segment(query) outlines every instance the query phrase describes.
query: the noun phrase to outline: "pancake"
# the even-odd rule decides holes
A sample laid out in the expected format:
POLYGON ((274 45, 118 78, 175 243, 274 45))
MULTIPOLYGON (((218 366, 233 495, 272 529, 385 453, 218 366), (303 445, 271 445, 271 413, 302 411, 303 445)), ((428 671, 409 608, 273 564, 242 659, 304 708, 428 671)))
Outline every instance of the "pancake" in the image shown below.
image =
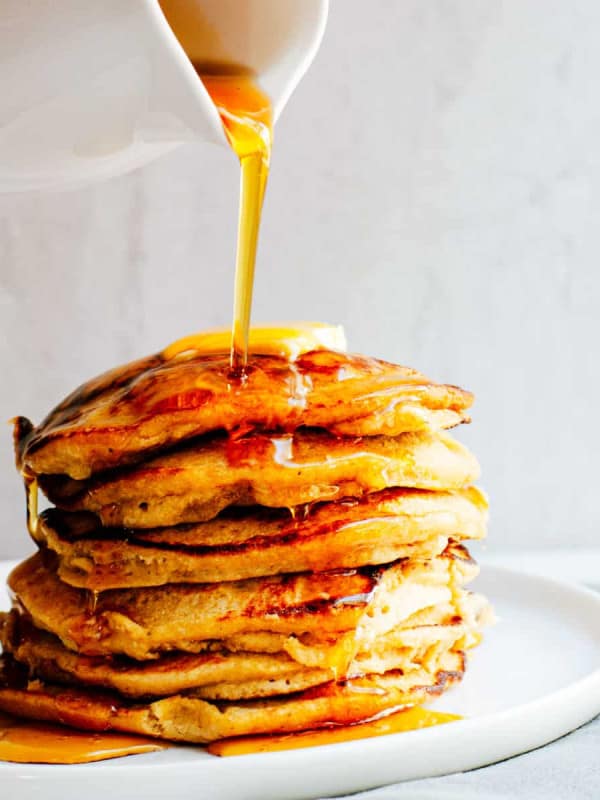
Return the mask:
POLYGON ((328 725, 346 725, 366 720, 383 713, 428 701, 462 679, 465 668, 464 652, 449 649, 442 652, 428 665, 406 675, 399 671, 392 670, 382 675, 370 675, 339 683, 331 682, 298 693, 251 701, 211 702, 194 696, 178 694, 148 703, 125 700, 117 694, 44 683, 38 680, 28 681, 25 671, 16 669, 10 655, 0 657, 0 670, 6 675, 4 682, 0 677, 0 710, 23 717, 56 722, 84 730, 133 732, 171 740, 203 744, 227 737, 253 734, 293 732, 328 725))
POLYGON ((192 583, 230 581, 282 573, 329 570, 335 568, 382 564, 409 557, 424 560, 438 555, 446 548, 449 539, 481 539, 485 534, 488 502, 480 491, 473 487, 453 492, 436 492, 390 488, 358 499, 316 505, 293 518, 288 511, 261 509, 236 509, 204 523, 145 530, 102 528, 97 517, 87 512, 66 512, 50 509, 40 516, 36 538, 58 555, 58 576, 69 584, 98 591, 186 582, 192 583))
POLYGON ((13 610, 5 622, 1 637, 3 651, 28 668, 28 674, 50 682, 111 689, 129 697, 149 697, 166 696, 194 688, 204 691, 203 696, 217 698, 225 693, 235 699, 251 696, 288 693, 330 681, 335 678, 334 669, 308 668, 291 659, 285 652, 275 653, 230 652, 221 647, 199 654, 178 653, 166 655, 155 661, 138 662, 124 657, 94 657, 81 655, 65 648, 57 637, 34 627, 28 619, 13 610))
POLYGON ((366 437, 360 440, 344 439, 313 431, 301 431, 292 436, 250 436, 239 440, 217 437, 157 457, 139 466, 106 474, 89 481, 75 481, 67 477, 47 476, 39 484, 53 503, 66 510, 87 510, 98 514, 104 526, 125 526, 133 528, 150 528, 212 519, 224 508, 233 504, 288 508, 314 502, 357 496, 391 487, 402 487, 435 490, 459 489, 469 485, 478 477, 479 467, 474 456, 447 433, 410 433, 395 437, 366 437))
POLYGON ((36 626, 56 634, 67 647, 88 655, 124 654, 139 660, 154 658, 161 652, 172 650, 195 651, 199 642, 261 632, 294 636, 313 632, 325 636, 350 631, 362 642, 388 631, 419 610, 451 600, 455 591, 478 573, 465 548, 452 544, 442 556, 425 562, 400 561, 385 567, 367 567, 320 573, 304 573, 217 584, 171 584, 164 587, 113 590, 101 593, 90 608, 87 592, 61 582, 42 554, 38 553, 15 568, 9 577, 8 583, 17 604, 29 614, 36 626))
POLYGON ((159 354, 116 368, 80 387, 55 408, 37 428, 24 418, 16 419, 15 434, 18 463, 26 472, 36 474, 66 474, 81 480, 98 471, 141 460, 148 453, 215 430, 246 431, 257 429, 293 431, 300 426, 322 427, 339 436, 396 435, 410 431, 441 430, 468 420, 467 411, 474 397, 458 387, 433 383, 415 370, 371 358, 325 350, 304 353, 293 363, 282 357, 253 355, 244 382, 232 380, 227 356, 200 356, 189 350, 169 359, 159 354))
POLYGON ((493 615, 486 599, 464 588, 479 571, 462 542, 485 537, 488 500, 473 484, 480 471, 475 457, 446 430, 468 420, 473 396, 457 387, 434 383, 416 371, 379 360, 337 352, 335 341, 315 338, 312 351, 287 333, 284 346, 252 354, 245 375, 233 374, 221 344, 202 351, 204 337, 188 337, 156 355, 117 368, 81 386, 54 409, 37 428, 23 416, 13 421, 16 461, 27 487, 28 528, 40 551, 16 567, 8 578, 13 610, 0 616, 0 711, 94 731, 121 731, 200 745, 227 737, 291 732, 366 721, 435 697, 463 678, 467 650, 476 645, 493 615), (38 488, 56 506, 38 515, 38 488))
POLYGON ((458 623, 465 624, 471 630, 493 622, 493 615, 482 607, 482 601, 487 607, 487 600, 460 588, 465 579, 464 574, 453 575, 450 585, 451 591, 447 601, 440 601, 432 606, 427 606, 410 615, 386 632, 378 632, 375 625, 369 625, 368 613, 357 629, 342 633, 329 634, 318 631, 312 633, 287 635, 265 632, 238 634, 217 642, 203 642, 204 651, 225 650, 233 653, 288 654, 294 661, 307 667, 333 671, 337 677, 346 674, 353 659, 362 657, 366 652, 378 659, 381 647, 389 645, 395 647, 416 646, 420 642, 413 637, 412 629, 424 629, 430 627, 440 636, 440 626, 458 623))
POLYGON ((28 669, 28 675, 50 682, 110 689, 130 697, 159 697, 193 689, 196 696, 206 699, 244 699, 290 693, 337 679, 401 669, 404 674, 419 669, 442 649, 454 648, 467 649, 475 642, 480 630, 489 620, 489 608, 483 597, 463 592, 463 616, 457 616, 453 607, 442 613, 436 607, 412 616, 356 654, 340 675, 334 667, 314 668, 301 665, 284 652, 271 653, 232 652, 217 644, 203 654, 178 653, 166 655, 156 661, 138 662, 122 657, 91 657, 78 654, 64 647, 58 638, 35 627, 28 618, 14 610, 0 621, 0 639, 4 651, 28 669))

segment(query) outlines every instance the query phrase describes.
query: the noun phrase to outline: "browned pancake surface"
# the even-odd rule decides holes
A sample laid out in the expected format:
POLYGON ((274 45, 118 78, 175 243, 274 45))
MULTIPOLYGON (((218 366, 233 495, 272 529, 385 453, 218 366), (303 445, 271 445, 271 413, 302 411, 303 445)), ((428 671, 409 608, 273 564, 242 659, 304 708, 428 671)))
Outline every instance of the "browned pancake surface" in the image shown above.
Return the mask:
POLYGON ((245 382, 232 380, 227 358, 219 356, 200 356, 187 352, 167 361, 161 354, 119 367, 83 385, 56 407, 37 428, 19 417, 15 430, 18 459, 25 469, 34 473, 66 474, 79 479, 104 469, 140 460, 143 454, 214 430, 243 431, 254 429, 293 431, 300 426, 318 426, 340 435, 395 435, 414 430, 441 430, 468 420, 467 411, 473 399, 471 394, 456 387, 433 383, 415 370, 371 358, 324 350, 307 353, 292 363, 281 357, 253 355, 245 382))
MULTIPOLYGON (((440 654, 431 665, 405 676, 401 671, 390 671, 382 675, 370 675, 340 683, 331 682, 292 695, 242 702, 212 702, 192 696, 179 694, 150 703, 128 702, 116 694, 89 689, 77 689, 35 681, 0 680, 0 710, 20 716, 55 722, 86 730, 135 732, 169 740, 205 743, 232 736, 300 731, 325 725, 343 725, 352 724, 404 706, 420 704, 440 694, 463 677, 466 657, 459 651, 448 650, 440 654)), ((14 671, 7 655, 0 657, 0 672, 10 673, 14 671)))
POLYGON ((48 510, 40 516, 38 538, 59 556, 59 577, 72 585, 99 591, 115 588, 161 585, 166 583, 231 581, 282 573, 313 571, 387 563, 403 558, 430 558, 444 551, 449 539, 480 539, 486 534, 487 502, 482 492, 472 487, 454 492, 436 492, 400 489, 389 489, 360 498, 322 504, 297 511, 295 518, 286 510, 252 508, 231 510, 208 522, 153 529, 102 528, 94 514, 48 510))
POLYGON ((480 471, 475 456, 447 433, 409 433, 396 437, 336 438, 322 432, 302 431, 290 436, 251 436, 235 441, 223 436, 201 440, 194 444, 157 457, 138 466, 107 473, 85 482, 54 476, 42 477, 40 484, 50 499, 65 510, 84 510, 96 512, 105 526, 148 528, 212 519, 224 508, 233 504, 291 508, 313 502, 360 496, 389 487, 403 487, 436 490, 460 489, 473 483, 480 471))
POLYGON ((92 607, 88 593, 61 582, 42 554, 37 554, 15 568, 9 577, 9 586, 18 603, 33 619, 36 625, 57 635, 67 647, 91 655, 122 653, 137 659, 153 658, 161 651, 177 649, 195 651, 198 642, 260 632, 291 635, 316 632, 324 636, 357 629, 362 622, 368 623, 364 635, 375 635, 390 629, 418 610, 451 599, 453 590, 477 574, 477 570, 464 548, 453 544, 444 555, 426 562, 400 561, 386 567, 367 567, 322 573, 305 573, 215 584, 171 584, 164 587, 113 590, 101 593, 92 607))
POLYGON ((95 657, 78 654, 64 647, 58 638, 35 627, 27 616, 14 610, 0 618, 0 642, 4 650, 27 668, 27 675, 51 682, 109 689, 131 697, 159 697, 193 689, 196 696, 208 699, 244 699, 291 693, 336 679, 360 677, 365 674, 381 674, 399 668, 405 674, 419 670, 445 648, 468 649, 489 620, 489 607, 483 597, 462 591, 460 604, 443 604, 418 612, 390 631, 380 636, 354 655, 349 650, 347 663, 316 666, 307 666, 296 661, 284 651, 269 653, 227 650, 225 643, 214 643, 200 654, 179 653, 167 654, 154 661, 139 662, 120 656, 95 657))

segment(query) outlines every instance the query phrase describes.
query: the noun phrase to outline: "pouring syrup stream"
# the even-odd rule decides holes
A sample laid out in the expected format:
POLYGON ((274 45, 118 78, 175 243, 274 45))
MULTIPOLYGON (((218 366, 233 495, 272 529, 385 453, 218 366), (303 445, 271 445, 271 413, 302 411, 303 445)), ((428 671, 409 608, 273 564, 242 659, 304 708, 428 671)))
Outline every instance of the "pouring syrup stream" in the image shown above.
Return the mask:
POLYGON ((243 378, 248 359, 248 345, 257 245, 265 190, 268 177, 272 142, 272 109, 270 99, 258 88, 251 71, 235 65, 207 64, 196 64, 195 68, 220 115, 228 141, 240 161, 241 173, 237 250, 236 261, 233 318, 230 355, 230 365, 235 376, 243 378))
POLYGON ((215 53, 215 45, 223 52, 218 35, 203 12, 202 4, 181 0, 159 0, 159 4, 173 32, 188 56, 218 112, 229 144, 240 161, 241 175, 233 318, 230 352, 231 373, 243 381, 248 359, 248 344, 256 253, 264 195, 268 177, 273 135, 273 117, 271 99, 261 90, 252 71, 229 60, 227 53, 222 54, 228 61, 199 61, 201 52, 215 53))

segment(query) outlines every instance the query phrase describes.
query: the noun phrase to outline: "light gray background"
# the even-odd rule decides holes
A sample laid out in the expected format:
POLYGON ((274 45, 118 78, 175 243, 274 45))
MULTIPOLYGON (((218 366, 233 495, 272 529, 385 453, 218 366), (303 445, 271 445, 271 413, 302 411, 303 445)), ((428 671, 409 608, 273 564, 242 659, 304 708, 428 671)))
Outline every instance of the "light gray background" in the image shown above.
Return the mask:
MULTIPOLYGON (((600 295, 598 210, 600 198, 600 3, 588 0, 334 0, 322 50, 279 122, 256 281, 255 320, 319 319, 345 323, 352 348, 415 366, 437 379, 461 384, 477 392, 473 425, 459 434, 478 453, 494 508, 489 548, 596 545, 600 516, 597 485, 600 436, 596 422, 600 381, 596 365, 600 295)), ((37 420, 75 385, 110 366, 154 350, 184 334, 208 326, 230 324, 238 170, 232 155, 215 147, 188 146, 139 172, 72 194, 0 197, 0 420, 23 413, 37 420)), ((32 549, 25 534, 22 489, 13 468, 9 427, 0 436, 1 557, 18 556, 32 549)))

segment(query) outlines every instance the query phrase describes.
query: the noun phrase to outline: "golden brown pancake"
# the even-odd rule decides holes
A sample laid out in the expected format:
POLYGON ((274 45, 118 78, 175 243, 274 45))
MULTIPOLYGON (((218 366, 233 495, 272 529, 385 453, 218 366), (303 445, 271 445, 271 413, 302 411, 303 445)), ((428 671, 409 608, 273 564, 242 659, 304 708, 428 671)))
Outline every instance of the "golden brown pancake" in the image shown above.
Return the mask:
MULTIPOLYGON (((368 612, 357 628, 347 632, 330 634, 317 631, 312 633, 288 635, 265 632, 238 634, 218 642, 203 642, 204 651, 225 651, 235 653, 286 654, 299 664, 312 668, 332 670, 336 676, 346 675, 349 668, 355 658, 362 658, 367 652, 370 658, 380 658, 380 647, 418 647, 421 643, 421 633, 414 633, 413 629, 422 631, 429 627, 433 628, 439 638, 443 638, 439 626, 461 622, 471 631, 493 622, 493 616, 485 598, 460 588, 465 579, 463 571, 457 570, 451 579, 449 586, 451 590, 446 601, 439 600, 435 605, 427 606, 408 616, 388 631, 383 630, 386 626, 378 626, 376 622, 370 624, 368 612)), ((372 660, 369 671, 379 671, 372 660)))
POLYGON ((341 673, 333 667, 305 667, 284 652, 272 653, 231 652, 216 643, 206 652, 199 654, 178 653, 165 655, 156 661, 137 662, 123 657, 92 657, 78 654, 64 647, 58 638, 35 627, 27 617, 14 610, 0 619, 0 640, 5 651, 26 667, 29 675, 51 682, 110 689, 130 697, 159 697, 194 689, 195 695, 207 699, 245 699, 290 693, 333 680, 401 669, 405 674, 419 669, 442 649, 468 649, 489 619, 489 607, 482 597, 463 592, 462 617, 451 607, 444 612, 437 607, 424 610, 378 638, 354 656, 341 673))
POLYGON ((300 426, 322 427, 339 436, 396 435, 410 431, 441 430, 468 420, 467 411, 473 399, 471 394, 456 387, 433 383, 415 370, 367 357, 324 350, 303 354, 294 363, 276 356, 253 356, 244 382, 232 378, 226 356, 201 356, 188 351, 168 360, 159 354, 114 369, 80 387, 51 412, 36 429, 24 417, 16 420, 15 435, 19 465, 36 474, 67 474, 76 479, 88 478, 94 472, 138 461, 144 454, 214 430, 243 431, 258 429, 293 431, 300 426))
POLYGON ((147 528, 213 519, 223 508, 233 504, 288 508, 314 502, 357 496, 391 487, 444 490, 464 488, 478 478, 479 468, 474 456, 447 433, 410 433, 395 437, 368 437, 358 440, 337 438, 323 433, 304 431, 291 436, 252 436, 236 441, 223 437, 200 441, 197 445, 158 456, 142 465, 105 474, 87 482, 47 475, 40 483, 50 500, 66 510, 84 510, 96 512, 105 526, 147 528))
POLYGON ((72 585, 98 591, 186 582, 199 583, 237 580, 281 573, 330 570, 335 568, 382 564, 409 557, 421 560, 439 555, 446 547, 449 539, 481 539, 485 534, 488 501, 480 491, 472 487, 454 492, 437 492, 401 489, 388 489, 362 497, 313 506, 293 518, 287 510, 251 508, 229 511, 208 522, 147 530, 101 527, 97 517, 90 513, 67 512, 51 509, 41 515, 36 537, 59 556, 58 577, 72 585))
POLYGON ((91 608, 86 591, 62 583, 41 553, 16 566, 7 581, 17 603, 30 615, 36 625, 57 635, 68 648, 90 655, 124 654, 140 660, 156 657, 159 652, 175 649, 194 652, 199 642, 261 632, 292 635, 317 632, 323 636, 358 630, 362 642, 383 633, 421 609, 449 601, 455 590, 478 573, 465 548, 452 544, 442 556, 425 562, 401 561, 385 567, 367 567, 320 573, 304 573, 217 584, 171 584, 164 587, 113 590, 101 593, 91 608))
POLYGON ((427 665, 406 675, 399 671, 390 671, 382 675, 370 675, 338 683, 326 683, 303 692, 259 700, 215 703, 190 695, 178 694, 148 703, 126 701, 117 694, 44 683, 38 680, 27 682, 26 675, 21 675, 21 682, 14 676, 15 670, 8 655, 1 656, 0 667, 10 677, 0 684, 0 710, 23 717, 56 722, 82 729, 104 731, 112 730, 133 732, 176 741, 206 743, 227 737, 254 734, 291 732, 328 725, 352 724, 401 707, 422 703, 440 694, 453 684, 461 680, 465 670, 465 657, 463 651, 443 650, 427 665))
POLYGON ((477 644, 492 615, 487 600, 463 588, 479 572, 461 540, 485 536, 487 500, 472 484, 480 472, 474 456, 445 430, 468 420, 472 396, 458 387, 435 384, 416 371, 374 359, 326 350, 308 351, 295 360, 275 355, 253 355, 243 380, 231 372, 227 356, 198 354, 186 341, 160 354, 128 364, 91 381, 67 397, 36 429, 25 417, 14 420, 16 461, 29 486, 29 529, 41 551, 15 568, 8 579, 14 608, 0 617, 0 711, 86 729, 126 731, 179 741, 206 743, 225 737, 299 731, 322 726, 351 724, 428 700, 463 677, 466 650, 477 644), (37 486, 58 506, 36 516, 37 486))

